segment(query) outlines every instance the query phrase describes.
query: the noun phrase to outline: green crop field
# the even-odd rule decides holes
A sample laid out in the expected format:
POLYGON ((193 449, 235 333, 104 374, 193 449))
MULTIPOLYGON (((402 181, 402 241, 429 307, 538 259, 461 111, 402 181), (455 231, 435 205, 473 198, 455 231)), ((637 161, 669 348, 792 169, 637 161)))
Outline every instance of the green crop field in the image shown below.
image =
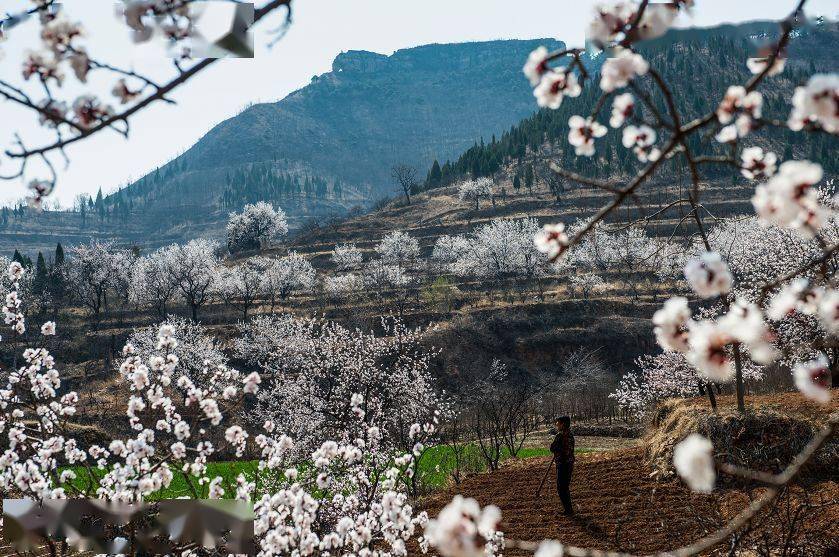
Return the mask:
MULTIPOLYGON (((450 446, 440 445, 428 449, 421 458, 418 470, 418 475, 422 489, 432 491, 446 487, 456 466, 454 449, 450 446)), ((270 473, 280 477, 281 472, 259 472, 257 461, 251 460, 211 462, 207 465, 209 477, 223 477, 222 486, 225 490, 225 498, 235 497, 236 481, 239 474, 243 474, 248 481, 256 482, 256 490, 259 495, 270 473)), ((201 498, 208 498, 208 485, 199 485, 197 477, 190 476, 190 482, 181 472, 176 472, 169 487, 153 495, 150 500, 181 498, 194 498, 196 494, 201 498)), ((482 459, 478 445, 470 444, 463 448, 461 458, 461 474, 464 476, 485 471, 486 465, 482 459)), ((92 482, 86 467, 71 467, 78 477, 69 484, 80 490, 89 492, 92 482)), ((525 448, 520 450, 516 458, 520 459, 545 456, 549 456, 550 452, 545 448, 525 448)), ((104 475, 105 471, 92 468, 97 483, 104 475)), ((502 452, 501 461, 511 458, 506 449, 502 452)), ((589 451, 586 449, 578 449, 577 454, 589 451)))

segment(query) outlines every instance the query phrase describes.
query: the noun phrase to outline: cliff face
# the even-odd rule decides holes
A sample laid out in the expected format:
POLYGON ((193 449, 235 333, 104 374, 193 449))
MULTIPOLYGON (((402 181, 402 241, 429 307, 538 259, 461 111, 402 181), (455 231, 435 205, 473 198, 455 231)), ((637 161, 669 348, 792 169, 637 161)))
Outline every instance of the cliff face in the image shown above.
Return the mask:
POLYGON ((390 168, 395 163, 409 163, 424 168, 435 158, 443 159, 454 156, 482 136, 489 140, 535 110, 531 90, 519 70, 528 53, 540 43, 556 49, 561 43, 550 40, 534 41, 502 41, 445 45, 430 45, 398 51, 389 56, 359 51, 344 52, 335 59, 332 72, 315 77, 310 84, 277 103, 256 105, 213 129, 182 157, 188 170, 236 166, 265 160, 294 161, 320 174, 338 177, 363 191, 378 195, 391 189, 390 168))

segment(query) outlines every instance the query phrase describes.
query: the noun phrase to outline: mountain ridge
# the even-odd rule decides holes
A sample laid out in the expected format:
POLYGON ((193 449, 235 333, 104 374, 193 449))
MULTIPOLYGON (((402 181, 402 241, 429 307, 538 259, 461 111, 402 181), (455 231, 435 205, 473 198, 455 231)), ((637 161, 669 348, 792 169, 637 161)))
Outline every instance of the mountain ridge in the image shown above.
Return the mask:
MULTIPOLYGON (((228 213, 250 202, 265 200, 282 207, 289 216, 292 229, 345 214, 353 207, 356 214, 386 192, 396 193, 389 176, 392 163, 408 163, 417 166, 419 180, 434 160, 451 160, 452 179, 476 168, 489 171, 525 151, 553 141, 562 154, 567 152, 567 110, 585 105, 585 96, 595 93, 587 87, 581 99, 570 99, 557 111, 538 111, 529 84, 520 71, 527 54, 539 44, 558 49, 564 44, 556 39, 506 40, 423 45, 396 51, 389 55, 365 51, 344 51, 334 58, 331 71, 313 77, 310 83, 275 103, 258 103, 219 123, 181 155, 104 199, 96 214, 60 213, 15 215, 0 224, 0 247, 3 251, 53 249, 55 242, 74 243, 92 239, 110 239, 124 245, 151 247, 201 236, 221 239, 228 213)), ((742 81, 746 58, 777 31, 777 24, 755 22, 701 29, 671 30, 665 37, 645 43, 644 51, 657 52, 654 62, 677 80, 676 87, 722 93, 724 84, 742 81), (739 41, 736 52, 718 53, 728 39, 739 41), (685 66, 685 44, 697 60, 685 66), (675 48, 657 48, 672 41, 675 48)), ((836 60, 829 54, 839 41, 835 22, 819 27, 819 40, 793 40, 789 71, 779 76, 781 88, 767 92, 768 111, 782 108, 802 75, 826 68, 836 70, 836 60)), ((625 173, 633 165, 626 151, 602 140, 602 156, 582 161, 587 165, 600 164, 617 154, 620 165, 607 164, 606 171, 625 173)), ((700 109, 719 100, 715 98, 689 99, 700 109)), ((809 144, 796 146, 796 155, 806 156, 809 144)), ((595 70, 603 57, 586 61, 595 70)), ((825 141, 810 147, 830 147, 825 141)))

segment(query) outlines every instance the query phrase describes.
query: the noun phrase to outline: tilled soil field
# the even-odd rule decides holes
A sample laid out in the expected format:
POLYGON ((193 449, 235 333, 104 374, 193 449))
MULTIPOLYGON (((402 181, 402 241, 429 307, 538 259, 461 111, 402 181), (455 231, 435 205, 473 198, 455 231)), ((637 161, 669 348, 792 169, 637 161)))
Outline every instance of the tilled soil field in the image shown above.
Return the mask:
MULTIPOLYGON (((528 540, 556 539, 567 545, 642 553, 671 549, 702 537, 719 527, 748 504, 750 499, 760 494, 761 489, 729 488, 706 495, 692 493, 677 479, 657 479, 645 463, 642 446, 601 453, 578 455, 571 488, 576 514, 573 518, 564 516, 551 474, 539 498, 535 495, 550 458, 533 458, 512 462, 493 473, 480 474, 469 478, 457 488, 432 496, 424 502, 424 507, 433 518, 456 492, 474 498, 483 506, 493 504, 502 510, 502 528, 507 539, 528 540)), ((820 547, 817 553, 800 553, 810 555, 838 555, 832 549, 839 551, 839 538, 830 539, 839 531, 839 482, 826 480, 794 488, 793 508, 800 497, 807 500, 818 520, 807 519, 805 528, 820 539, 814 547, 820 547)), ((784 526, 779 521, 766 520, 757 526, 769 531, 768 537, 777 540, 782 534, 773 531, 784 526)), ((509 549, 504 555, 528 555, 509 549)), ((757 540, 764 534, 756 530, 752 534, 757 540)), ((752 547, 759 542, 749 541, 752 547)))

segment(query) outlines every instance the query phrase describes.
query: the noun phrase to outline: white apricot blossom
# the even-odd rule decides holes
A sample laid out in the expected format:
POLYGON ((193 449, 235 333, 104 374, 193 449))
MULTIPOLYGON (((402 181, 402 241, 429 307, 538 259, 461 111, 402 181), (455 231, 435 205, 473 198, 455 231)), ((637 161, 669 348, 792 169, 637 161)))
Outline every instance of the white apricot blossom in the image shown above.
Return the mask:
POLYGON ((831 208, 821 203, 818 192, 813 186, 822 179, 823 171, 819 164, 806 161, 786 161, 780 165, 778 172, 764 184, 758 186, 752 199, 752 203, 758 216, 766 223, 796 230, 805 237, 813 237, 826 223, 832 215, 831 208))
POLYGON ((585 119, 578 115, 572 115, 569 120, 569 124, 570 130, 568 136, 569 143, 575 147, 575 154, 579 156, 591 156, 595 154, 594 140, 605 135, 607 131, 606 127, 595 121, 590 118, 585 119))
POLYGON ((734 340, 730 334, 716 323, 710 320, 691 321, 689 332, 689 350, 687 354, 687 360, 706 380, 723 383, 731 381, 734 375, 733 360, 727 348, 734 340))
POLYGON ((807 362, 797 364, 793 369, 793 376, 795 384, 799 391, 806 397, 822 404, 827 404, 831 401, 830 382, 831 378, 830 365, 825 355, 820 353, 817 359, 807 362))
POLYGON ((687 352, 689 348, 688 339, 688 327, 691 317, 691 312, 686 298, 680 297, 675 297, 666 301, 663 307, 655 312, 652 319, 654 326, 654 333, 660 346, 666 350, 680 352, 687 352))
POLYGON ((565 96, 571 97, 575 97, 579 96, 582 90, 575 74, 570 71, 558 70, 545 73, 539 83, 535 88, 533 93, 536 98, 538 106, 546 108, 555 109, 559 108, 565 96))
POLYGON ((741 174, 746 178, 752 180, 756 180, 769 178, 774 175, 776 171, 777 157, 773 152, 765 151, 760 147, 755 146, 743 149, 741 156, 741 174))
POLYGON ((442 557, 484 557, 487 543, 494 537, 501 515, 500 510, 496 507, 491 505, 481 509, 479 504, 473 499, 457 495, 444 507, 436 518, 429 520, 424 532, 425 540, 440 553, 442 557))
POLYGON ((569 240, 566 231, 566 226, 562 223, 544 225, 534 237, 534 243, 538 251, 544 254, 550 259, 554 259, 560 255, 566 248, 569 240))
POLYGON ((631 93, 623 93, 615 97, 613 101, 610 120, 610 126, 613 128, 618 128, 622 126, 627 119, 633 115, 635 108, 635 99, 631 93))
POLYGON ((619 88, 627 86, 629 82, 637 76, 645 75, 649 69, 649 64, 640 54, 634 53, 628 50, 623 50, 617 56, 607 59, 602 66, 601 73, 600 87, 605 92, 611 92, 619 88))
POLYGON ((673 460, 674 467, 679 475, 688 485, 692 490, 702 493, 709 493, 713 490, 716 478, 713 456, 713 446, 710 440, 697 433, 692 433, 674 447, 673 460))
POLYGON ((816 74, 811 76, 805 86, 796 88, 792 98, 793 107, 788 120, 789 129, 797 131, 810 124, 816 124, 826 131, 833 134, 839 133, 839 74, 833 73, 829 74, 816 74))
POLYGON ((540 82, 543 76, 549 69, 547 64, 548 50, 545 46, 539 46, 530 53, 523 68, 523 72, 530 82, 532 87, 536 87, 540 82))
POLYGON ((641 162, 656 161, 660 156, 660 150, 653 146, 657 137, 655 130, 648 126, 644 125, 636 126, 630 125, 623 129, 622 142, 624 147, 632 149, 641 162))
POLYGON ((685 277, 692 290, 703 298, 709 298, 730 292, 733 278, 727 265, 718 252, 703 252, 696 258, 690 260, 685 267, 684 272, 685 277))
MULTIPOLYGON (((747 67, 752 74, 761 74, 769 65, 769 56, 765 56, 761 57, 749 57, 746 62, 747 67)), ((767 73, 768 76, 773 76, 778 75, 783 72, 786 63, 786 59, 783 55, 779 55, 774 58, 771 67, 767 73)))

